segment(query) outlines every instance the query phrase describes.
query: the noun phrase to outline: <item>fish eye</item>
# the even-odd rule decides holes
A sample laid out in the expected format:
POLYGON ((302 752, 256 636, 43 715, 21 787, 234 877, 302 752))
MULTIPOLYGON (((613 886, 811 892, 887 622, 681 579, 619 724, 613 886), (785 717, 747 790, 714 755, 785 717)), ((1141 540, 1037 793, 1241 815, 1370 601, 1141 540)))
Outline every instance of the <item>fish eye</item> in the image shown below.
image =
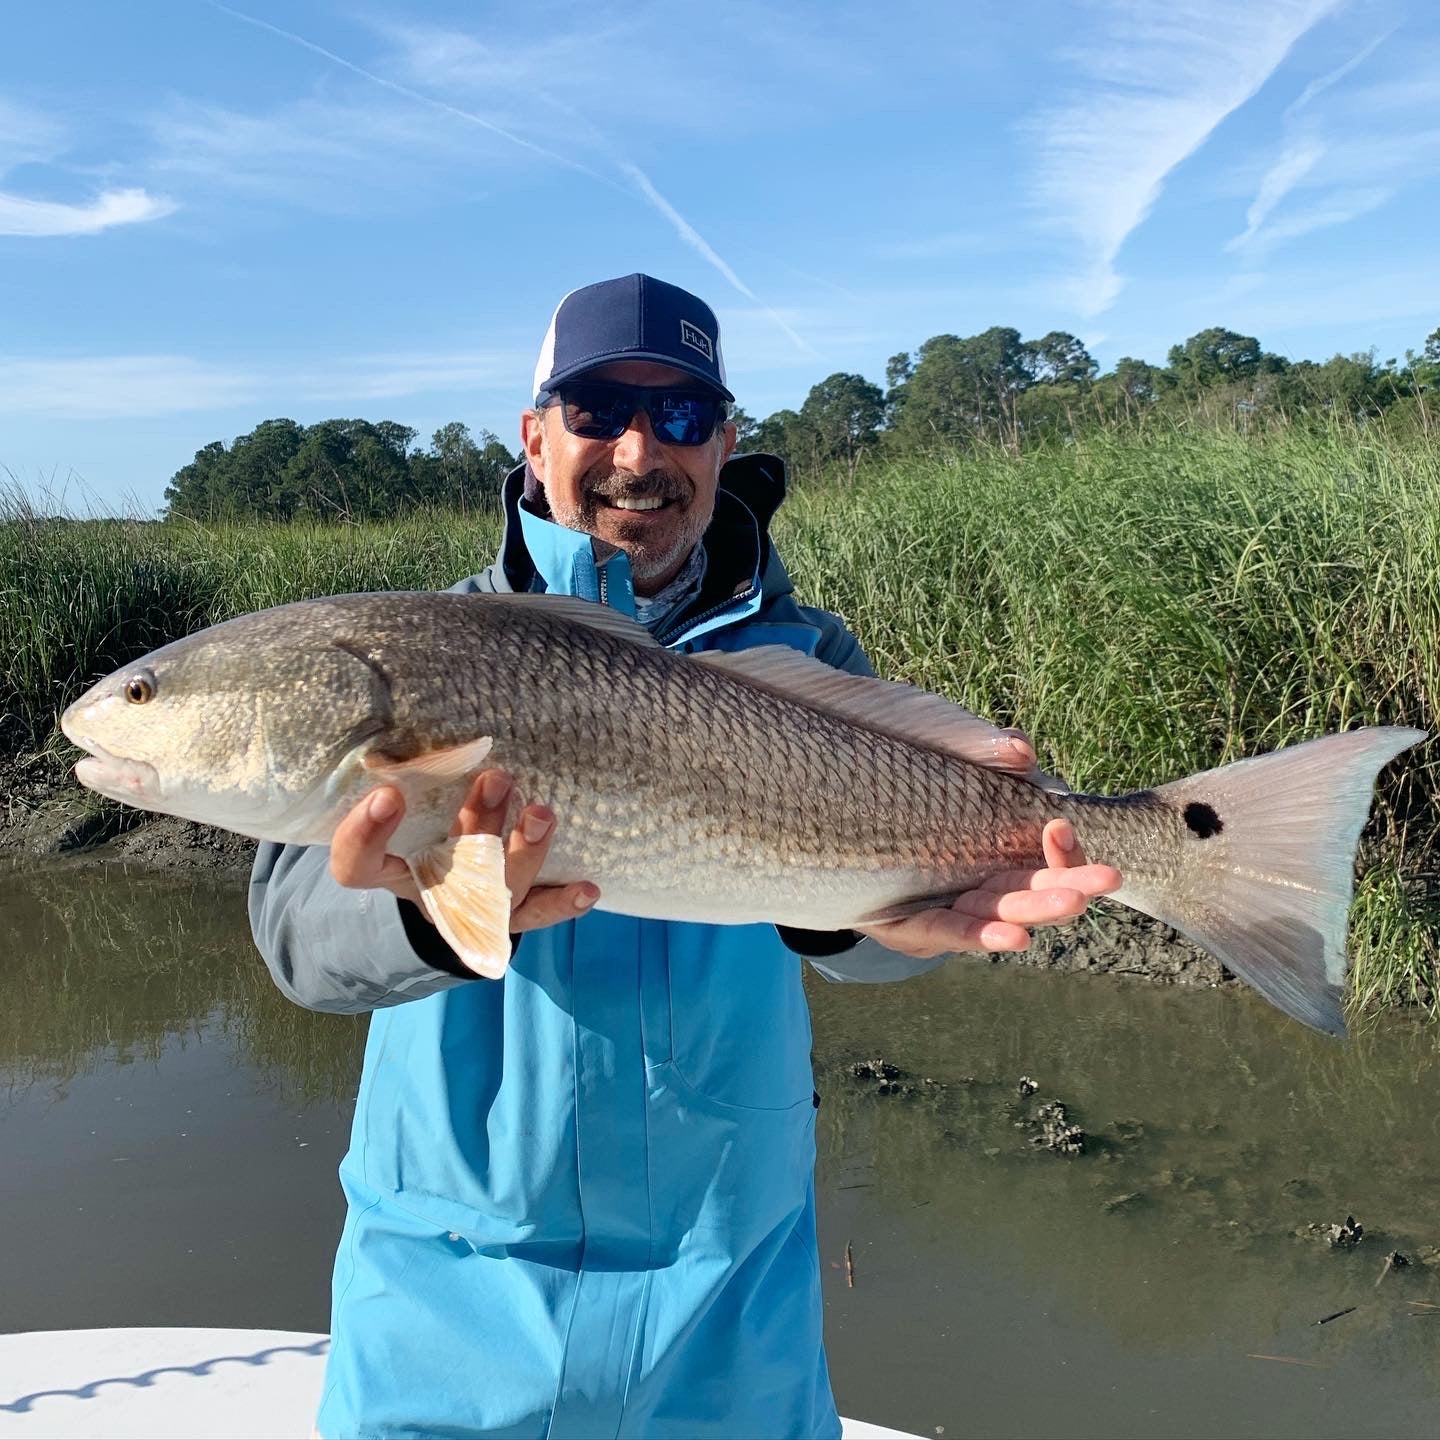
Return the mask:
POLYGON ((146 671, 129 678, 124 687, 125 698, 132 704, 144 704, 152 698, 155 692, 155 683, 153 677, 146 671))

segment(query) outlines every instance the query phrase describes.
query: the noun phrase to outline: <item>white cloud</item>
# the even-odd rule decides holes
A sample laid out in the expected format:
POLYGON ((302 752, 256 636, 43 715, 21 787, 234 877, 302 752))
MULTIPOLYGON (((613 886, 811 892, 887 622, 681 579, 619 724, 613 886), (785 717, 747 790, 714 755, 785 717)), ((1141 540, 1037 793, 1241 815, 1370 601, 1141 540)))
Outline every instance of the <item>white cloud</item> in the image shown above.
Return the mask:
MULTIPOLYGON (((35 198, 0 188, 0 237, 51 237, 93 234, 117 226, 159 219, 175 211, 175 203, 139 188, 106 188, 88 202, 74 203, 35 198)), ((21 165, 51 162, 67 147, 66 127, 48 115, 0 97, 0 178, 21 165)))
POLYGON ((172 414, 225 407, 252 397, 257 389, 255 376, 181 356, 118 355, 48 359, 0 355, 0 412, 68 419, 120 419, 172 414))
POLYGON ((1420 113, 1429 115, 1440 100, 1440 78, 1425 55, 1410 75, 1391 73, 1382 85, 1343 90, 1325 107, 1328 113, 1295 121, 1296 115, 1355 71, 1393 33, 1393 29, 1370 41, 1342 64, 1307 84, 1298 98, 1284 112, 1285 143, 1278 158, 1264 171, 1247 212, 1245 229, 1226 243, 1226 251, 1254 256, 1315 231, 1343 224, 1378 209, 1404 186, 1435 172, 1440 159, 1440 131, 1406 125, 1403 143, 1396 143, 1393 117, 1397 93, 1411 97, 1420 113), (1291 212, 1302 191, 1325 193, 1291 212))
MULTIPOLYGON (((397 81, 354 62, 298 34, 214 0, 206 0, 212 8, 313 54, 375 85, 421 106, 474 126, 552 164, 580 172, 603 184, 619 185, 610 175, 599 173, 570 154, 548 149, 512 125, 504 126, 488 116, 397 81)), ((537 88, 536 95, 545 105, 566 115, 572 131, 577 126, 588 129, 590 138, 629 184, 629 188, 672 227, 681 241, 694 250, 746 298, 756 302, 757 297, 722 256, 655 186, 650 177, 602 132, 568 104, 537 88)), ((476 55, 483 56, 482 68, 492 65, 487 51, 468 37, 446 33, 438 39, 421 39, 417 51, 408 31, 397 34, 411 45, 411 69, 430 77, 454 78, 456 72, 475 74, 476 55)), ((805 342, 772 310, 775 319, 799 350, 806 350, 805 342)), ((573 39, 581 42, 594 36, 593 27, 573 39)), ((606 81, 613 86, 615 76, 606 73, 606 81)), ((593 53, 587 62, 594 67, 593 53)))
POLYGON ((0 236, 49 237, 94 234, 115 226, 156 220, 174 212, 177 206, 171 201, 138 188, 105 191, 88 203, 77 204, 36 200, 0 190, 0 236))
POLYGON ((292 392, 308 400, 340 400, 353 401, 400 398, 423 393, 452 393, 485 390, 511 390, 523 392, 534 364, 534 356, 521 350, 496 350, 484 351, 428 352, 361 357, 321 369, 301 369, 289 383, 292 392))
POLYGON ((481 141, 451 125, 436 125, 432 114, 408 102, 383 100, 377 103, 345 99, 300 99, 257 114, 181 100, 150 118, 155 147, 151 165, 156 174, 184 184, 188 192, 240 191, 269 205, 278 200, 325 212, 364 213, 407 205, 418 189, 461 186, 472 200, 486 193, 474 177, 481 166, 498 162, 499 142, 481 141))
POLYGON ((1337 6, 1340 0, 1273 0, 1262 6, 1250 0, 1173 0, 1162 7, 1145 0, 1108 0, 1098 10, 1100 39, 1074 56, 1081 79, 1064 102, 1039 114, 1028 125, 1042 148, 1030 198, 1049 221, 1078 241, 1084 259, 1072 276, 1072 300, 1083 314, 1097 314, 1112 305, 1124 283, 1115 266, 1121 247, 1152 209, 1170 172, 1200 147, 1223 120, 1258 91, 1303 34, 1337 6))
POLYGON ((534 357, 517 349, 481 351, 433 351, 367 356, 311 357, 287 367, 224 365, 181 355, 114 355, 44 358, 0 354, 0 413, 77 420, 133 419, 240 407, 326 405, 345 411, 368 402, 419 395, 511 390, 522 394, 534 357))
MULTIPOLYGON (((1347 223, 1379 208, 1391 199, 1394 193, 1393 189, 1380 187, 1351 190, 1337 190, 1315 203, 1273 222, 1264 228, 1237 238, 1253 256, 1277 245, 1320 229, 1347 223)), ((1236 248, 1236 242, 1231 242, 1227 249, 1236 248)))
POLYGON ((1325 152, 1325 146, 1312 138, 1304 138, 1291 143, 1265 174, 1246 215, 1247 229, 1227 243, 1225 248, 1232 251, 1243 247, 1252 241, 1270 214, 1285 196, 1313 169, 1325 152))
POLYGON ((64 144, 64 129, 56 120, 35 110, 0 97, 0 175, 17 165, 48 160, 62 149, 64 144))
POLYGON ((1332 87, 1358 67, 1395 32, 1396 26, 1374 38, 1352 57, 1328 73, 1309 82, 1299 96, 1286 110, 1286 118, 1291 117, 1311 103, 1316 97, 1332 87))

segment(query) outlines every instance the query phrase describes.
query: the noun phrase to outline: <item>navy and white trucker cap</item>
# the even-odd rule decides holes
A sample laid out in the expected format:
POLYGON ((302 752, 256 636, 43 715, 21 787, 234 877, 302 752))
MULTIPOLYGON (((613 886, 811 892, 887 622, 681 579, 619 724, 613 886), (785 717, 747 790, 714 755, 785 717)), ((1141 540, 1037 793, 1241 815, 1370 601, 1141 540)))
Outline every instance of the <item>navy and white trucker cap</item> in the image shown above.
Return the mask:
POLYGON ((717 319, 709 306, 689 292, 648 275, 639 273, 600 282, 569 292, 560 302, 547 330, 534 375, 535 402, 560 383, 606 363, 622 360, 654 361, 676 368, 702 381, 732 403, 735 397, 726 386, 717 319))

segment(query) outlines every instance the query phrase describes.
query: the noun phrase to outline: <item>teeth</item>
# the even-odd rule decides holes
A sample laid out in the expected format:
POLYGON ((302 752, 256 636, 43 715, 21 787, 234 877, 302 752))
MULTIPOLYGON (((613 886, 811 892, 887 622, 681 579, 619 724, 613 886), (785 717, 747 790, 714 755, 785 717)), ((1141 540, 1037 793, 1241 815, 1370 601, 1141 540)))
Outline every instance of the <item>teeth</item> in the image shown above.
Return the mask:
POLYGON ((643 498, 614 499, 611 503, 615 508, 634 511, 646 511, 660 508, 665 502, 661 497, 645 497, 643 498))

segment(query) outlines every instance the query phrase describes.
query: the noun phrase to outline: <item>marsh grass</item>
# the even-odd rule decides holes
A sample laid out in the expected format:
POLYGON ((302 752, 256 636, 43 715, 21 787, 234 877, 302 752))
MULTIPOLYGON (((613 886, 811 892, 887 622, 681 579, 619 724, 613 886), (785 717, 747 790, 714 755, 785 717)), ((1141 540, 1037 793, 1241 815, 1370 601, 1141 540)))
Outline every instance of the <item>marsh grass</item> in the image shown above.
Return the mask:
MULTIPOLYGON (((862 469, 854 481, 802 488, 778 515, 774 531, 801 598, 843 614, 882 674, 933 689, 1036 736, 1043 762, 1084 791, 1133 789, 1359 723, 1404 723, 1433 731, 1440 688, 1440 447, 1427 438, 1338 425, 1326 431, 1278 430, 1252 437, 1213 427, 1096 432, 1072 443, 1016 453, 997 448, 862 469)), ((442 586, 480 567, 496 545, 498 519, 427 514, 366 526, 219 526, 42 520, 12 502, 0 526, 0 656, 6 696, 0 754, 51 745, 56 714, 88 681, 175 635, 236 613, 304 596, 352 590, 442 586)), ((1366 1004, 1405 999, 1436 1003, 1438 758, 1430 745, 1409 753, 1383 777, 1354 917, 1355 992, 1366 1004)))

